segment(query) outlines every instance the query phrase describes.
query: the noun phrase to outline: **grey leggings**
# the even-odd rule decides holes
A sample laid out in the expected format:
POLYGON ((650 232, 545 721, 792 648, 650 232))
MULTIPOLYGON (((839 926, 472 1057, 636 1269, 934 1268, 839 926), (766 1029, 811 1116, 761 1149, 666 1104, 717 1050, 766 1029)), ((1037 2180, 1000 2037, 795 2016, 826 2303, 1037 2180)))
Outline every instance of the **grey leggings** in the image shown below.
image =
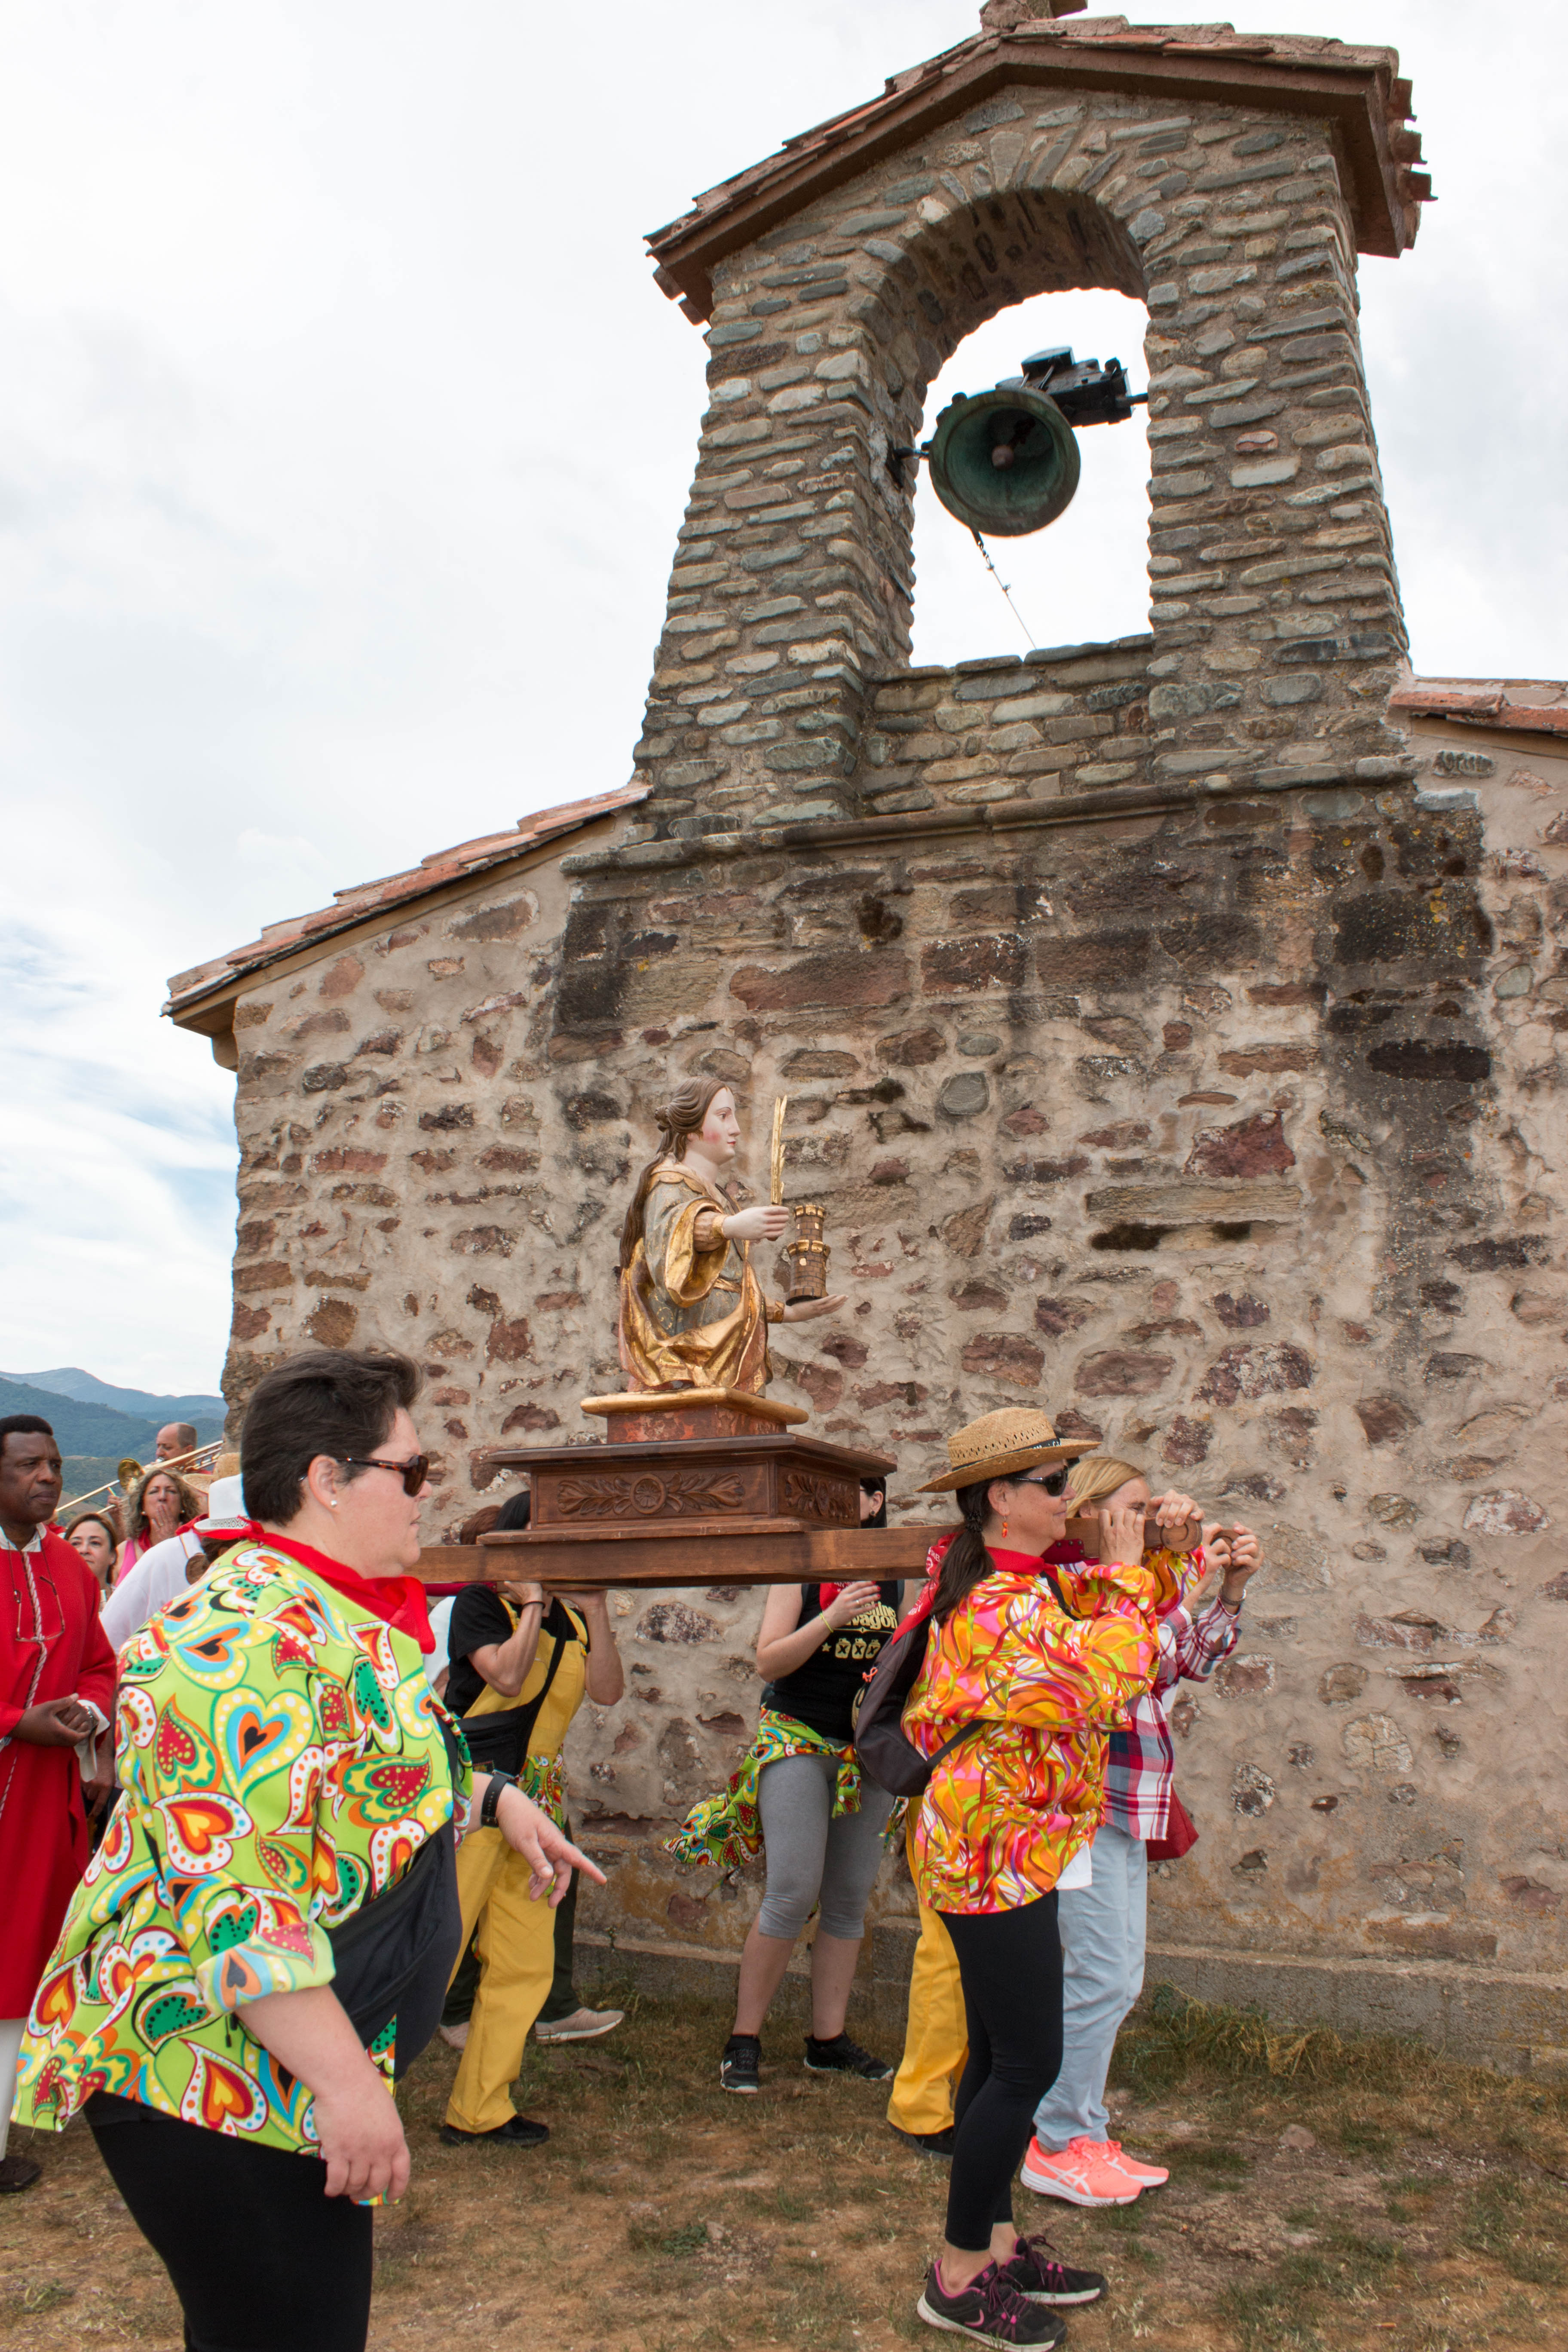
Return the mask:
POLYGON ((801 1934, 815 1904, 819 1904, 821 1933, 852 1942, 863 1935, 865 1906, 884 1855, 881 1838, 894 1799, 862 1778, 859 1810, 831 1819, 837 1759, 822 1754, 799 1754, 767 1764, 760 1777, 758 1801, 765 1847, 766 1893, 756 1921, 762 1934, 793 1941, 801 1934))

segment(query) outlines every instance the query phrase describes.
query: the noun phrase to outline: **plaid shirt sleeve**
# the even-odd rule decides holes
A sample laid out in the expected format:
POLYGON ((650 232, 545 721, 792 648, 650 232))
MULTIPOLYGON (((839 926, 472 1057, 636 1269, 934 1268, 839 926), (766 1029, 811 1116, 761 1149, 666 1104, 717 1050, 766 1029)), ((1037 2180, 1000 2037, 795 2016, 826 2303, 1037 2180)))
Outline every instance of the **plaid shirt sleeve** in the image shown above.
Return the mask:
POLYGON ((1227 1610, 1217 1597, 1194 1618, 1184 1607, 1173 1612, 1168 1621, 1175 1637, 1171 1650, 1163 1643, 1156 1688, 1167 1688, 1181 1679, 1205 1680, 1210 1677, 1218 1663, 1234 1649, 1239 1635, 1239 1613, 1227 1610))
MULTIPOLYGON (((1131 1704, 1125 1725, 1111 1735, 1109 1745, 1103 1817, 1128 1835, 1147 1842, 1164 1838, 1168 1829, 1174 1762, 1173 1748, 1161 1695, 1183 1679, 1205 1680, 1237 1642, 1239 1620, 1216 1599, 1194 1617, 1184 1604, 1171 1611, 1162 1619, 1160 1654, 1153 1689, 1131 1704)), ((1187 1590, 1202 1579, 1194 1576, 1187 1590)))

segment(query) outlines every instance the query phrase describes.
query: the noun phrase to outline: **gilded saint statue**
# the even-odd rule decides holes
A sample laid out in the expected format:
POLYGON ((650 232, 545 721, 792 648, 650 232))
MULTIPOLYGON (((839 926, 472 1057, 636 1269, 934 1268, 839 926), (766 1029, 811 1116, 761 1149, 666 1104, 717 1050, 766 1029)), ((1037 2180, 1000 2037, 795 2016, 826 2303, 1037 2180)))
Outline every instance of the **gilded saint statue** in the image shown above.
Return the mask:
POLYGON ((726 1388, 760 1394, 768 1381, 767 1326, 837 1313, 847 1295, 787 1303, 766 1297, 750 1261, 752 1243, 779 1240, 792 1215, 783 1205, 758 1204, 738 1210, 721 1188, 720 1177, 737 1157, 742 1132, 732 1093, 722 1081, 690 1079, 675 1089, 659 1117, 661 1149, 643 1171, 622 1232, 618 1347, 630 1390, 641 1391, 686 1388, 726 1388))

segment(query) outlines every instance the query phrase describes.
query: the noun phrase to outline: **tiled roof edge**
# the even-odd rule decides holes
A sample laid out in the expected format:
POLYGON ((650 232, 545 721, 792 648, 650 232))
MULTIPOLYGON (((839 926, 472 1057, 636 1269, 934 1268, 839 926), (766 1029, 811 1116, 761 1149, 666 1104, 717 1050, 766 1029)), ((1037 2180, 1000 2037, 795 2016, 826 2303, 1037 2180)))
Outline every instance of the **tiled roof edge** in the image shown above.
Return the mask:
POLYGON ((479 876, 553 838, 562 837, 646 799, 648 786, 637 783, 530 814, 508 832, 488 835, 427 856, 415 867, 336 894, 333 906, 266 926, 258 939, 170 978, 163 1013, 176 1019, 190 1013, 208 995, 295 952, 300 947, 321 941, 462 879, 479 876))

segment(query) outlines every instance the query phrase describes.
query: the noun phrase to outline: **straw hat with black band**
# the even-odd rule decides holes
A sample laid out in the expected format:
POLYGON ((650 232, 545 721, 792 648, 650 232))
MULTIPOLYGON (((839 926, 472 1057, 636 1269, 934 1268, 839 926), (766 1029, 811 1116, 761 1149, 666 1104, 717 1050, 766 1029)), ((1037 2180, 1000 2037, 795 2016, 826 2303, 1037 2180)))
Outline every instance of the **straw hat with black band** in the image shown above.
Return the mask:
POLYGON ((989 1480, 1011 1478, 1047 1462, 1065 1462, 1095 1450, 1095 1441, 1059 1439, 1049 1419, 1039 1410, 1020 1407, 997 1410, 964 1426, 947 1441, 948 1472, 923 1484, 920 1492, 949 1492, 989 1480))

